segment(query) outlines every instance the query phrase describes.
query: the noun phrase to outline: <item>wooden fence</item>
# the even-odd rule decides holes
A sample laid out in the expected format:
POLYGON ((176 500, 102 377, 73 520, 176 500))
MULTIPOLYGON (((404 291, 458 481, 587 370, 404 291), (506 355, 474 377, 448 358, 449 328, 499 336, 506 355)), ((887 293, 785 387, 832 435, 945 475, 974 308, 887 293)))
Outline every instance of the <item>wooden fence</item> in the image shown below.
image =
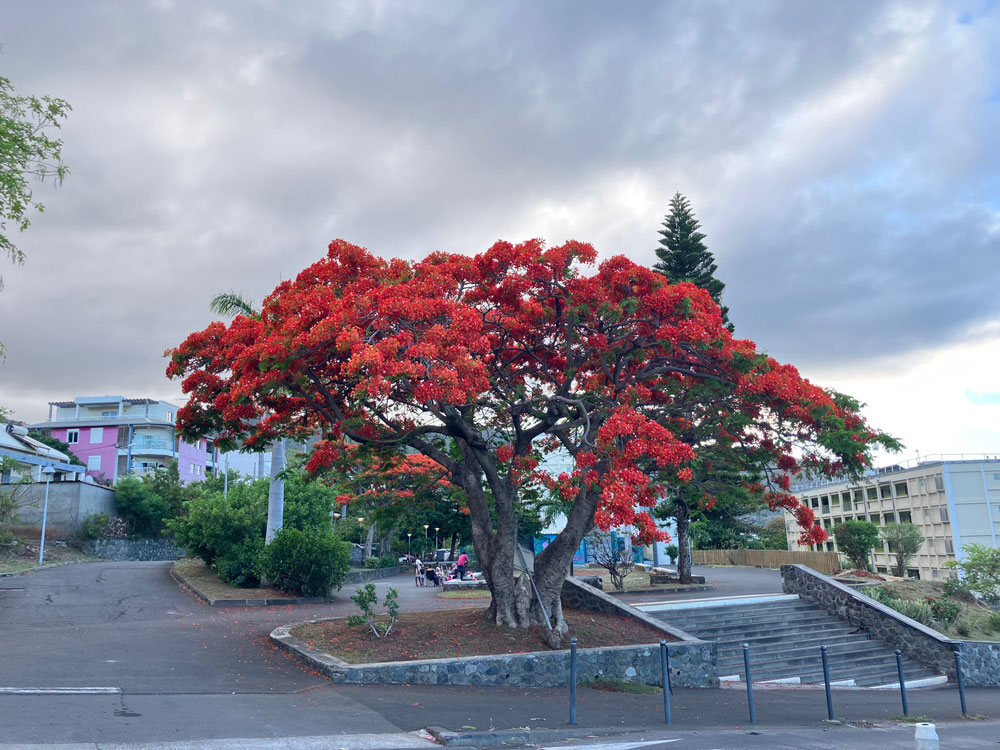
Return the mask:
POLYGON ((774 568, 778 568, 784 564, 802 564, 820 573, 831 574, 840 567, 837 552, 818 552, 802 551, 737 549, 733 550, 706 550, 694 549, 692 553, 692 562, 697 565, 729 565, 774 568))

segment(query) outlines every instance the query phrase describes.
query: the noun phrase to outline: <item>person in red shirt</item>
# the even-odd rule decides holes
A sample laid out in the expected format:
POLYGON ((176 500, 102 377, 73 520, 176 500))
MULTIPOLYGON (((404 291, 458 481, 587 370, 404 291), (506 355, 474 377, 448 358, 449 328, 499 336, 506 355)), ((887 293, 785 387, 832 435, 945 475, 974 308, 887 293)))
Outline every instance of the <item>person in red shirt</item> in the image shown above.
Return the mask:
POLYGON ((465 552, 460 550, 460 554, 457 561, 456 576, 459 581, 464 580, 466 569, 468 562, 468 556, 465 552))

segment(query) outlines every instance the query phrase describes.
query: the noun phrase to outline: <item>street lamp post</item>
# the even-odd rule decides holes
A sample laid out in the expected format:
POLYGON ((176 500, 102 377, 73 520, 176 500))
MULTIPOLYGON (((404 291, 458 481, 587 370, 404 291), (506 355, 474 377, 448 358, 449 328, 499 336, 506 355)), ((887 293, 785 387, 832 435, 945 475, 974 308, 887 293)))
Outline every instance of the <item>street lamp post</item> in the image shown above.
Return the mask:
POLYGON ((45 466, 42 470, 46 480, 46 486, 44 498, 39 555, 39 565, 43 565, 45 536, 47 519, 47 509, 49 493, 49 488, 50 480, 55 471, 51 466, 45 466))
POLYGON ((357 518, 359 525, 359 544, 363 544, 363 527, 364 517, 359 517, 357 518))
POLYGON ((437 549, 439 545, 438 538, 438 533, 440 529, 440 527, 435 527, 435 533, 436 531, 435 538, 435 550, 437 549))
POLYGON ((408 532, 407 535, 408 539, 407 548, 407 553, 409 556, 410 552, 410 546, 412 534, 412 532, 408 532))
MULTIPOLYGON (((429 540, 428 532, 429 528, 429 524, 426 524, 422 526, 425 530, 425 540, 429 540)), ((432 553, 431 557, 432 561, 434 556, 432 553)))

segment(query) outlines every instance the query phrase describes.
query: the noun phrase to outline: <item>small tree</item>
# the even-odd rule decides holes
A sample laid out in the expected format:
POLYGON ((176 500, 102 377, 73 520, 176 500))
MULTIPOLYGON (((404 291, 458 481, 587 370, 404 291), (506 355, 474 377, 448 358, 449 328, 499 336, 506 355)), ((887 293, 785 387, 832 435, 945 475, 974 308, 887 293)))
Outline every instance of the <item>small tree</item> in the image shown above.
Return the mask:
POLYGON ((1000 548, 993 548, 980 544, 973 543, 963 545, 964 560, 950 561, 947 565, 952 568, 957 568, 967 589, 990 603, 1000 603, 1000 548))
POLYGON ((675 544, 670 544, 665 546, 665 551, 668 558, 670 564, 674 564, 678 557, 679 547, 675 544))
POLYGON ((895 556, 894 575, 904 577, 909 564, 919 551, 925 539, 919 528, 911 523, 888 523, 880 531, 881 540, 889 544, 889 552, 895 556))
POLYGON ((853 565, 860 569, 871 570, 870 553, 879 544, 879 528, 875 524, 865 521, 846 521, 834 527, 834 532, 840 551, 847 556, 853 565))
POLYGON ((613 533, 596 530, 587 537, 588 548, 594 562, 608 570, 613 584, 618 591, 624 590, 624 580, 633 569, 635 564, 629 550, 619 537, 613 533))
POLYGON ((398 591, 394 588, 389 588, 384 600, 383 605, 389 617, 389 623, 376 622, 375 606, 377 602, 377 596, 374 584, 370 583, 359 589, 351 596, 351 600, 358 606, 362 614, 348 616, 348 624, 355 626, 367 626, 377 638, 386 637, 391 631, 396 621, 399 609, 398 600, 398 591))

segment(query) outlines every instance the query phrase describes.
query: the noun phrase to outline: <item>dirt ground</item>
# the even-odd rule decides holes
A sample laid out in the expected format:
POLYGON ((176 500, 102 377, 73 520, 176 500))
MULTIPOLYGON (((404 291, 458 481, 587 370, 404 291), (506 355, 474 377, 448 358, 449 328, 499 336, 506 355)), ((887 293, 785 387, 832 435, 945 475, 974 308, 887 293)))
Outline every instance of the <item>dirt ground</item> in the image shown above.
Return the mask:
MULTIPOLYGON (((39 548, 40 544, 39 539, 23 538, 16 538, 13 544, 0 544, 0 573, 11 573, 33 568, 38 566, 39 548)), ((65 541, 47 539, 45 544, 44 557, 44 565, 66 562, 91 560, 96 559, 85 554, 65 541)))

